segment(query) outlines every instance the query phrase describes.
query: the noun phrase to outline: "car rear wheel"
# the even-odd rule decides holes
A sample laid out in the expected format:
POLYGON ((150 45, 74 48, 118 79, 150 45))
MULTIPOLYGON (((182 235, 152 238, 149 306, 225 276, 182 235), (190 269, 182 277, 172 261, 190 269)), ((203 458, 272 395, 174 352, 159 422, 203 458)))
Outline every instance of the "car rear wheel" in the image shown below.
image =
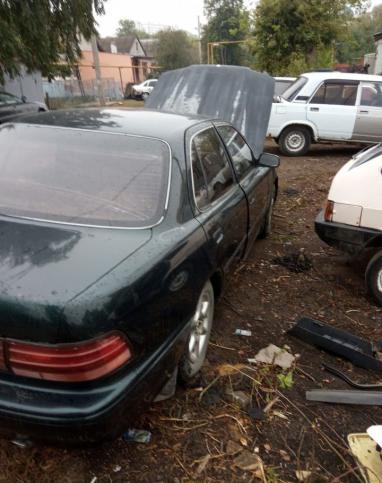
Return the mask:
POLYGON ((370 293, 378 304, 382 306, 382 251, 380 251, 370 260, 366 269, 366 276, 365 274, 367 288, 369 293, 370 293))
POLYGON ((203 288, 198 301, 195 312, 191 321, 191 330, 184 354, 179 365, 179 379, 183 382, 189 382, 198 373, 202 366, 206 357, 213 320, 214 312, 214 291, 211 282, 207 281, 203 288))
POLYGON ((300 156, 305 154, 309 149, 311 142, 311 135, 308 129, 302 126, 291 126, 284 129, 279 138, 278 143, 282 154, 289 156, 300 156))
POLYGON ((145 92, 143 93, 142 94, 142 99, 145 100, 149 97, 149 93, 145 92))

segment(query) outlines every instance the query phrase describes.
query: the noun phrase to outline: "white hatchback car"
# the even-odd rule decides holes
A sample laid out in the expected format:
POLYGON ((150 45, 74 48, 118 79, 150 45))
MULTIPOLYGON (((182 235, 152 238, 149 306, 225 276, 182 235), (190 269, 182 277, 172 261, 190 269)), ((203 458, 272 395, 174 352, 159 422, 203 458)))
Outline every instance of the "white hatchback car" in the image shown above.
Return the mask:
POLYGON ((134 97, 141 97, 144 101, 150 95, 159 79, 150 79, 138 84, 133 85, 132 89, 132 93, 134 97))
POLYGON ((366 271, 366 283, 369 291, 378 303, 382 305, 382 177, 382 144, 378 144, 357 154, 339 170, 332 182, 326 207, 317 217, 315 223, 315 229, 320 238, 328 244, 354 255, 359 254, 368 249, 372 249, 376 252, 369 262, 366 271))
POLYGON ((268 130, 268 135, 274 138, 278 143, 283 154, 290 156, 297 156, 305 154, 309 149, 312 142, 327 141, 376 143, 382 141, 382 76, 375 76, 364 74, 352 74, 336 72, 312 72, 301 75, 273 104, 268 130))

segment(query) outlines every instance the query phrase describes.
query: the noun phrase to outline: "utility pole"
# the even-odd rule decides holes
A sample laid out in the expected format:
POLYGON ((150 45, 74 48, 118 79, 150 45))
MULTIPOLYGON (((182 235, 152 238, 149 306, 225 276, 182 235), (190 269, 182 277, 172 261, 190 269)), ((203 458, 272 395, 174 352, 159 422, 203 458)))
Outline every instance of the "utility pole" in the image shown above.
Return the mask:
POLYGON ((199 63, 202 64, 202 46, 201 29, 200 18, 198 15, 198 33, 199 41, 198 39, 199 55, 199 63))
POLYGON ((101 106, 105 106, 105 102, 102 82, 101 75, 100 63, 99 59, 99 55, 96 36, 92 35, 91 41, 92 47, 93 59, 96 78, 96 84, 98 101, 101 106))

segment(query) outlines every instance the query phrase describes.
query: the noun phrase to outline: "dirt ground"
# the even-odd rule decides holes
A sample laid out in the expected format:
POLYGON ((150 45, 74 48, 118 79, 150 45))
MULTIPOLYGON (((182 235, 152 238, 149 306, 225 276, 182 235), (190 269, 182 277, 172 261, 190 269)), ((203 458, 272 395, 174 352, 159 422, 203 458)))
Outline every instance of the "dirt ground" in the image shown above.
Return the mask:
POLYGON ((326 361, 347 372, 349 376, 362 382, 377 382, 378 374, 354 368, 351 364, 309 346, 285 333, 300 317, 305 315, 353 332, 368 339, 382 340, 382 310, 366 296, 363 279, 364 261, 350 262, 347 257, 322 243, 315 234, 313 226, 315 216, 323 204, 332 178, 336 172, 356 151, 352 147, 318 146, 304 158, 283 158, 279 171, 280 189, 274 217, 273 232, 269 239, 257 242, 250 258, 238 267, 230 278, 224 294, 217 306, 214 329, 206 365, 196 387, 180 388, 172 399, 156 404, 133 425, 153 432, 150 444, 125 443, 122 439, 95 449, 87 450, 65 450, 53 448, 20 448, 7 441, 0 441, 0 481, 15 482, 174 482, 201 481, 212 482, 259 481, 276 482, 297 481, 297 470, 299 477, 311 475, 310 481, 348 482, 361 480, 354 461, 347 449, 347 434, 355 432, 364 432, 369 425, 381 423, 382 409, 374 407, 337 406, 305 401, 305 390, 315 388, 348 388, 346 384, 333 377, 322 369, 321 362, 326 361), (270 343, 289 347, 292 354, 300 354, 293 372, 293 382, 286 376, 277 377, 280 371, 264 366, 251 365, 246 361, 270 343), (302 249, 312 261, 313 269, 297 274, 276 264, 274 258, 302 249), (251 407, 266 408, 265 417, 260 421, 252 418, 247 410, 242 410, 226 393, 231 389, 251 398, 251 407), (233 335, 236 328, 252 330, 252 337, 233 335), (255 454, 260 458, 257 462, 243 463, 244 458, 255 454))

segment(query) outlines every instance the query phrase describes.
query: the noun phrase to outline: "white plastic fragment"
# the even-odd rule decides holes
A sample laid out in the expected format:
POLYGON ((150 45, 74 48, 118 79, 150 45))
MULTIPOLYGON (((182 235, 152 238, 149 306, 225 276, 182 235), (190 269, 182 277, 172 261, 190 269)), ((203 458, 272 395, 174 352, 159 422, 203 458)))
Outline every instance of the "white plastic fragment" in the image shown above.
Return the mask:
MULTIPOLYGON (((295 356, 294 356, 284 349, 280 348, 273 344, 270 344, 269 346, 260 350, 255 356, 254 361, 278 366, 285 370, 291 367, 295 361, 295 356)), ((249 361, 253 361, 250 358, 249 361)))
POLYGON ((252 336, 252 331, 248 330, 240 329, 236 329, 235 333, 233 334, 235 335, 248 336, 248 337, 252 336))

